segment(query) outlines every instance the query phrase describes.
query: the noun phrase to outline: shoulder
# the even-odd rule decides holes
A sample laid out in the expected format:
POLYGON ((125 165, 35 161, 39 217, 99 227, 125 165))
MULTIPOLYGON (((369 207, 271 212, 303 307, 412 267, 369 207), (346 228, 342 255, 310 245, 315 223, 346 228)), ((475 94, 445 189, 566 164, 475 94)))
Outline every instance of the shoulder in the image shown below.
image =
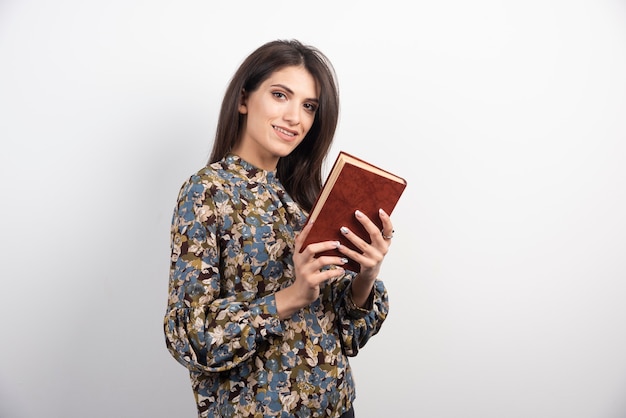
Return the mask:
POLYGON ((233 194, 234 189, 246 188, 247 182, 246 178, 241 173, 232 163, 226 160, 222 160, 214 163, 209 164, 201 168, 187 178, 181 187, 179 197, 186 200, 201 201, 208 199, 224 200, 233 194))
POLYGON ((203 167, 192 174, 184 181, 181 188, 183 189, 193 190, 197 192, 213 189, 216 187, 221 188, 231 182, 230 176, 220 163, 218 162, 203 167))
POLYGON ((208 220, 219 204, 229 200, 229 192, 225 190, 229 189, 229 176, 224 171, 219 163, 214 163, 203 167, 187 177, 180 187, 176 207, 175 213, 184 220, 181 223, 197 220, 208 220))

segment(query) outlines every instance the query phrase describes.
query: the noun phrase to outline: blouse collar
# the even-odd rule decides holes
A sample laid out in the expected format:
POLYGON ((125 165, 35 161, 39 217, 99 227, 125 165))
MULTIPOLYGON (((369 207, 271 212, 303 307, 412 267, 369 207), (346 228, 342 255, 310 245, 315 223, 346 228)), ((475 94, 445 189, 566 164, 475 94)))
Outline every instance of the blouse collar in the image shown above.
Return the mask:
POLYGON ((238 174, 252 182, 261 183, 272 183, 276 181, 276 170, 269 171, 259 168, 244 160, 236 154, 228 153, 224 159, 225 165, 228 169, 238 174))

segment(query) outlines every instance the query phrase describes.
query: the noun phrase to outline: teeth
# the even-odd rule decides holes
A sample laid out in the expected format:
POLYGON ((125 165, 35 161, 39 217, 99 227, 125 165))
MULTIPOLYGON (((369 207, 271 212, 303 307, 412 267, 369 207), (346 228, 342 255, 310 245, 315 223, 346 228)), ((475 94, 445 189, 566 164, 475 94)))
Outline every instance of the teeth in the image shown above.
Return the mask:
POLYGON ((280 132, 290 136, 294 136, 296 135, 283 129, 279 127, 274 126, 274 129, 280 132))

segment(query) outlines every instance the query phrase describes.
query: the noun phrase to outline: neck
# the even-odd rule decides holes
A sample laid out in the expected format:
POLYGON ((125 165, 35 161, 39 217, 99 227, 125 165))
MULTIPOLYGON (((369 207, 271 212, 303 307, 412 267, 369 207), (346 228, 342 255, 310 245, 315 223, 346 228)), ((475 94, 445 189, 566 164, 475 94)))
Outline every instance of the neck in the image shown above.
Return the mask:
POLYGON ((280 157, 270 156, 264 156, 257 153, 253 153, 247 152, 239 148, 232 149, 232 153, 238 156, 242 159, 256 167, 262 169, 266 171, 275 171, 280 157))

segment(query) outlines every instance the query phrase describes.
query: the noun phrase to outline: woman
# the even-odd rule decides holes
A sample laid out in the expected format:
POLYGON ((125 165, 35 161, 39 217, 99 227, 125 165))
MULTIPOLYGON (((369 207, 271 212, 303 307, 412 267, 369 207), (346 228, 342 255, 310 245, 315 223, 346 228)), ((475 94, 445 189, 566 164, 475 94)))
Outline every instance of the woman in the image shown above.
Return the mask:
POLYGON ((389 310, 385 287, 377 277, 393 231, 390 217, 381 210, 382 232, 358 210, 355 215, 370 234, 371 245, 347 230, 345 234, 361 251, 353 251, 333 241, 319 242, 300 249, 311 225, 306 225, 307 216, 322 185, 322 164, 330 148, 338 119, 339 100, 334 70, 325 56, 315 48, 293 41, 273 41, 261 46, 244 60, 229 84, 222 105, 210 163, 189 178, 181 188, 172 221, 171 260, 168 307, 164 322, 167 347, 174 357, 189 369, 199 417, 354 417, 352 406, 356 392, 347 356, 355 356, 368 339, 378 332, 389 310), (342 268, 349 256, 362 265, 359 275, 342 268), (345 257, 315 255, 336 247, 345 257))

